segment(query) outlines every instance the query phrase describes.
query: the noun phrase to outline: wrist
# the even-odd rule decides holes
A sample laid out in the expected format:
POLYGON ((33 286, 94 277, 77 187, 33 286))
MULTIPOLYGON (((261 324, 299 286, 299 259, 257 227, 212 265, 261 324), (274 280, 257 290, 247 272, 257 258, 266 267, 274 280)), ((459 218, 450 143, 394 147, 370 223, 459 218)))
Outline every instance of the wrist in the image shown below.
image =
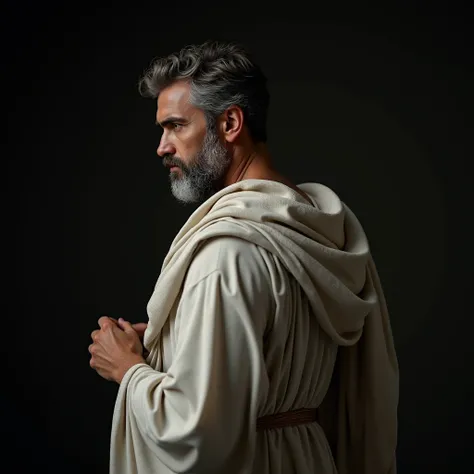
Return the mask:
POLYGON ((138 364, 146 363, 145 359, 140 355, 136 354, 134 354, 134 355, 127 359, 127 361, 122 365, 118 371, 116 378, 115 376, 115 380, 119 385, 123 379, 123 378, 128 371, 134 366, 138 364))

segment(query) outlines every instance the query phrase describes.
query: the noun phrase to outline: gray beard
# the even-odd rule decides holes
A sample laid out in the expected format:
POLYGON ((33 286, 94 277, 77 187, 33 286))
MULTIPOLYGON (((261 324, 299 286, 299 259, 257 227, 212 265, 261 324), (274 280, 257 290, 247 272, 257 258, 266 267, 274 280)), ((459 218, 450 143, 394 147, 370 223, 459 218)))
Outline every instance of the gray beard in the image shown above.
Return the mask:
POLYGON ((231 157, 226 149, 220 142, 218 136, 213 130, 208 128, 201 150, 196 155, 190 165, 185 165, 180 161, 179 166, 182 172, 174 172, 170 174, 171 190, 174 197, 179 201, 183 203, 202 203, 210 197, 222 187, 223 178, 230 165, 231 157))

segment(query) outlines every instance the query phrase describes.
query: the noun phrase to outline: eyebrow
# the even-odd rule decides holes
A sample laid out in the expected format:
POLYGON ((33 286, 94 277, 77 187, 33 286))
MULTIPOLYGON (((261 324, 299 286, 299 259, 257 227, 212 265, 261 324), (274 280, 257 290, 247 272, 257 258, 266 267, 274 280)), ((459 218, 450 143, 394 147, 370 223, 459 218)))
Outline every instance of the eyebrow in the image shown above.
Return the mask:
POLYGON ((158 126, 165 127, 169 124, 172 123, 185 123, 186 121, 183 117, 175 116, 171 116, 169 117, 168 117, 164 120, 160 122, 156 121, 155 120, 155 124, 158 126))

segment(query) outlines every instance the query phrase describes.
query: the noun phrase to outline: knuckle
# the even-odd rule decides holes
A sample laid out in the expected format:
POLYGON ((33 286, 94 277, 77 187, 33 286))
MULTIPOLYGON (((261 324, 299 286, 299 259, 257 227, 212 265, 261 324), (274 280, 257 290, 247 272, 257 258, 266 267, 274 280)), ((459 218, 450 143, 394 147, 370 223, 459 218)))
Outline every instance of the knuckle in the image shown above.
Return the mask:
POLYGON ((107 316, 102 316, 98 321, 99 325, 102 326, 105 324, 112 324, 115 320, 114 318, 107 316))

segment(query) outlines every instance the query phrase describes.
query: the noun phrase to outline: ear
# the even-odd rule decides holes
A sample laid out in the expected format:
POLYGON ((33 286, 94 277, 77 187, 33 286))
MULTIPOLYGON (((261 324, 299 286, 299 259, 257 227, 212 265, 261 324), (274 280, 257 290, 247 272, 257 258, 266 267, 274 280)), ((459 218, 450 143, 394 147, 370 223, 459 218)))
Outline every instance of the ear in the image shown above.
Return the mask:
POLYGON ((225 141, 231 143, 235 142, 241 133, 244 125, 244 115, 242 109, 238 106, 231 106, 221 115, 220 130, 225 141))

